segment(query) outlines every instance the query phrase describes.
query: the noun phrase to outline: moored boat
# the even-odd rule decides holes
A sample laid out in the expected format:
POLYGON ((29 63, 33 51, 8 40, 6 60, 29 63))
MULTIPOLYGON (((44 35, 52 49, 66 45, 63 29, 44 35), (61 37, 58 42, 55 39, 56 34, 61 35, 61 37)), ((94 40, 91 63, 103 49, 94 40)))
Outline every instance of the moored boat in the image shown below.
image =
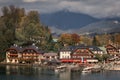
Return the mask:
POLYGON ((101 71, 101 67, 97 65, 93 65, 95 66, 87 66, 84 68, 83 69, 82 73, 88 73, 93 72, 91 73, 100 72, 101 71))
POLYGON ((92 67, 85 67, 84 69, 83 67, 82 73, 90 73, 92 71, 92 67))
POLYGON ((62 72, 66 71, 66 69, 67 67, 63 65, 64 66, 59 66, 55 68, 55 72, 62 72))

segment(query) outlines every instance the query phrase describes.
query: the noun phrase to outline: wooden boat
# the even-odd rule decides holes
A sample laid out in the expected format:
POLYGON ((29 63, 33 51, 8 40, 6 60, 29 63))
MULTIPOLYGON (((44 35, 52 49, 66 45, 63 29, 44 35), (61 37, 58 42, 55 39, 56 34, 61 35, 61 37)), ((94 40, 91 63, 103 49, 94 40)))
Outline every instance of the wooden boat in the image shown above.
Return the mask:
POLYGON ((83 67, 82 73, 90 73, 92 71, 92 67, 85 67, 84 69, 83 67))
POLYGON ((101 67, 99 66, 88 66, 84 68, 83 69, 82 73, 89 73, 91 72, 95 73, 96 72, 100 72, 101 71, 101 67))
POLYGON ((66 71, 66 69, 67 67, 63 65, 64 66, 59 66, 55 68, 55 72, 62 72, 66 71))

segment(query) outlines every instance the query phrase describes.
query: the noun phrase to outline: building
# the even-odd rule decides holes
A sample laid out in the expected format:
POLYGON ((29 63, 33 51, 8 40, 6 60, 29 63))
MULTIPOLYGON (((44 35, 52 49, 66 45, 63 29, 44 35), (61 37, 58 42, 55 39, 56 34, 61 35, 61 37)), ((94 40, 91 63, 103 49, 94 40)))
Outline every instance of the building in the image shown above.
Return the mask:
POLYGON ((102 55, 105 54, 104 51, 99 48, 95 46, 88 46, 89 50, 91 50, 93 54, 98 54, 102 55))
POLYGON ((41 63, 42 55, 44 54, 38 49, 39 48, 34 45, 28 46, 24 48, 19 47, 16 45, 11 46, 9 49, 6 50, 6 62, 9 63, 41 63))
POLYGON ((59 51, 59 59, 71 59, 71 54, 72 50, 70 46, 66 47, 68 46, 65 47, 59 51))
POLYGON ((71 63, 76 62, 80 63, 85 62, 98 62, 98 60, 94 59, 94 55, 90 49, 86 46, 80 45, 76 46, 73 46, 65 47, 60 51, 59 55, 61 62, 70 62, 71 63))
POLYGON ((87 63, 92 62, 98 62, 98 60, 94 59, 94 55, 91 50, 88 49, 90 48, 79 48, 75 49, 72 53, 72 60, 76 61, 77 62, 86 63, 89 62, 87 63))
POLYGON ((119 52, 117 48, 110 44, 109 44, 105 46, 106 50, 109 55, 116 56, 119 52))
POLYGON ((55 53, 52 52, 48 53, 44 53, 43 56, 43 61, 42 59, 43 63, 52 64, 56 64, 60 63, 59 59, 58 58, 58 53, 55 53))
POLYGON ((59 54, 55 53, 49 52, 51 53, 44 53, 43 56, 44 59, 47 60, 51 61, 52 60, 57 60, 58 59, 58 55, 59 54))
POLYGON ((42 55, 43 55, 42 51, 39 50, 38 47, 34 46, 36 45, 30 45, 32 46, 28 46, 24 48, 23 49, 23 50, 21 54, 21 58, 20 56, 19 61, 21 63, 41 63, 42 55))
POLYGON ((19 59, 21 56, 21 54, 22 48, 21 48, 16 45, 11 46, 9 49, 6 50, 6 62, 9 63, 19 63, 19 59))

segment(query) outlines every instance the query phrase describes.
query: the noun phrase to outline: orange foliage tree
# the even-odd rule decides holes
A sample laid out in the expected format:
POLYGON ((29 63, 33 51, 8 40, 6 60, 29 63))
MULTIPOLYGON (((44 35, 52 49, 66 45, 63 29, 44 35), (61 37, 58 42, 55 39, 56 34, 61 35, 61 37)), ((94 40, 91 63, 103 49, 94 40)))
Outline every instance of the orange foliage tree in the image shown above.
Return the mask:
POLYGON ((72 43, 74 45, 75 45, 79 43, 80 41, 80 36, 77 34, 73 33, 72 35, 71 33, 72 43))

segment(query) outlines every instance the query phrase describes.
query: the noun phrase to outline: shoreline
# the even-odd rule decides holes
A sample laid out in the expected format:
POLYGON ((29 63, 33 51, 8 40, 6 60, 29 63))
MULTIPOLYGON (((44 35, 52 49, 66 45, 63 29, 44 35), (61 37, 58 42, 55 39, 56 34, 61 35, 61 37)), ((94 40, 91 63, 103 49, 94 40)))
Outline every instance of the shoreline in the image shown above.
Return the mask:
POLYGON ((12 63, 0 63, 0 66, 6 66, 4 65, 13 66, 18 66, 31 67, 39 67, 44 68, 53 69, 57 66, 53 65, 46 65, 42 64, 44 65, 38 64, 24 64, 20 63, 22 64, 18 63, 20 64, 16 63, 18 64, 12 63))
MULTIPOLYGON (((56 67, 56 65, 47 65, 41 64, 43 65, 39 64, 21 64, 23 63, 19 64, 21 63, 14 64, 16 63, 0 63, 0 66, 6 65, 15 66, 26 66, 33 67, 37 67, 50 68, 52 69, 56 67)), ((103 69, 104 70, 109 70, 112 71, 110 70, 114 71, 112 70, 116 71, 120 71, 120 65, 115 66, 117 65, 115 65, 111 67, 107 65, 108 66, 104 66, 103 69)), ((67 65, 69 69, 70 65, 69 66, 67 65)))
POLYGON ((111 63, 103 64, 102 66, 104 70, 109 70, 120 71, 120 64, 116 64, 113 62, 111 63))
POLYGON ((9 63, 0 63, 0 65, 5 65, 18 66, 33 66, 33 64, 21 64, 9 63))

